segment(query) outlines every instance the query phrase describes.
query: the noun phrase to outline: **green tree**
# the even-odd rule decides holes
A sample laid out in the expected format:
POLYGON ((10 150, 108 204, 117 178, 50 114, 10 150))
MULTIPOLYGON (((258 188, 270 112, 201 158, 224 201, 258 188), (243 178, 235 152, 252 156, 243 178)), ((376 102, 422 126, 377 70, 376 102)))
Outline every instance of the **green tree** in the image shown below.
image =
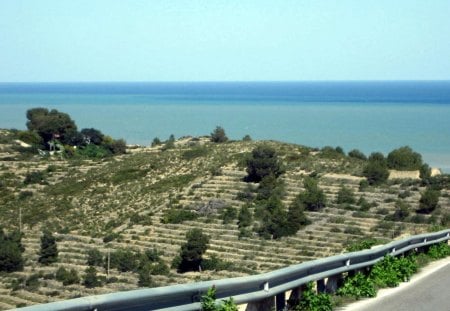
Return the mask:
POLYGON ((389 172, 386 160, 383 154, 376 152, 369 155, 369 160, 363 170, 363 176, 367 177, 367 182, 371 185, 378 185, 383 183, 387 180, 389 176, 389 172))
POLYGON ((64 287, 65 286, 73 284, 77 284, 81 281, 76 270, 72 268, 71 270, 67 270, 63 267, 60 267, 56 272, 55 279, 63 283, 64 287))
POLYGON ((155 137, 152 142, 151 144, 151 148, 152 147, 158 146, 162 144, 161 140, 157 137, 155 137))
POLYGON ((308 219, 304 212, 304 207, 303 203, 298 200, 294 200, 292 204, 290 205, 287 213, 286 230, 286 234, 289 235, 293 235, 297 233, 302 227, 307 225, 311 223, 308 219))
POLYGON ((317 211, 325 207, 326 203, 326 197, 324 191, 319 188, 317 180, 308 176, 304 181, 304 186, 305 190, 298 195, 297 200, 304 205, 307 210, 313 211, 317 211))
POLYGON ((389 153, 387 159, 387 163, 389 168, 403 171, 408 170, 419 170, 422 165, 422 157, 419 153, 415 152, 408 146, 404 146, 394 150, 389 153))
POLYGON ((228 141, 228 137, 226 136, 225 131, 221 126, 217 126, 211 134, 211 136, 210 138, 212 142, 217 143, 223 143, 227 141, 228 141))
POLYGON ((247 171, 248 175, 245 179, 249 182, 260 182, 263 178, 267 176, 272 175, 276 178, 281 175, 284 171, 281 165, 276 152, 272 147, 268 146, 260 145, 253 150, 250 157, 247 161, 247 171))
POLYGON ((40 255, 38 260, 41 264, 46 265, 56 262, 58 257, 58 253, 56 241, 55 237, 52 235, 50 231, 46 230, 42 234, 41 239, 40 255))
POLYGON ((358 149, 354 149, 350 151, 349 151, 348 155, 349 157, 358 159, 363 160, 367 160, 367 158, 365 154, 359 150, 358 149))
POLYGON ((181 261, 177 269, 181 272, 192 271, 199 271, 203 257, 203 255, 206 251, 208 247, 209 241, 209 237, 205 234, 203 234, 202 229, 195 228, 188 231, 186 235, 187 242, 181 246, 180 254, 181 261))
POLYGON ((98 277, 96 268, 92 266, 90 266, 85 270, 85 274, 83 283, 86 288, 92 288, 102 286, 102 283, 99 277, 98 277))
POLYGON ((22 256, 24 249, 21 243, 21 239, 22 235, 20 233, 16 232, 9 234, 9 235, 4 232, 2 228, 0 228, 0 271, 5 272, 22 271, 24 264, 24 260, 22 256))
POLYGON ((419 209, 416 211, 419 213, 423 213, 428 214, 434 211, 438 206, 439 199, 440 195, 440 191, 435 189, 429 188, 427 188, 421 195, 421 197, 419 201, 419 209))
POLYGON ((28 120, 26 125, 29 130, 34 131, 40 135, 44 141, 46 143, 54 138, 57 138, 64 143, 69 143, 72 136, 76 135, 77 131, 77 128, 75 123, 68 114, 60 112, 54 109, 49 111, 47 108, 34 108, 27 111, 26 116, 28 120))
POLYGON ((103 133, 99 130, 92 128, 85 128, 80 131, 80 133, 83 137, 84 143, 89 144, 101 145, 104 139, 104 137, 103 133))
POLYGON ((431 169, 428 164, 427 165, 426 163, 421 166, 419 172, 420 170, 420 177, 423 182, 428 182, 431 177, 431 169))

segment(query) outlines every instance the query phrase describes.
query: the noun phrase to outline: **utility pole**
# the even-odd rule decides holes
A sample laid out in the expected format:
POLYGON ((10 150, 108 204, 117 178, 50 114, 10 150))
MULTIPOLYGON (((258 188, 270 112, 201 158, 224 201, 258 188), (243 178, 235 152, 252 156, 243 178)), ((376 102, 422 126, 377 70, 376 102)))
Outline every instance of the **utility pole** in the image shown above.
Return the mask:
POLYGON ((107 275, 109 278, 110 270, 110 250, 108 247, 107 258, 107 275))
POLYGON ((22 231, 22 209, 20 205, 19 207, 19 232, 21 235, 22 231))

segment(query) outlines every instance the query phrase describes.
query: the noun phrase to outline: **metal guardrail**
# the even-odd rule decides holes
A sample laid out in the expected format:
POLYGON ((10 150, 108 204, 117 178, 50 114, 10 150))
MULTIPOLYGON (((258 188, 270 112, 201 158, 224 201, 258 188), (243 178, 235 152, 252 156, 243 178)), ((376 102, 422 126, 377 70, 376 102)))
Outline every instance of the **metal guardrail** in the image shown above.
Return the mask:
POLYGON ((200 310, 200 298, 210 287, 215 286, 218 299, 225 299, 231 296, 237 304, 247 303, 275 296, 279 294, 298 287, 311 281, 315 281, 343 273, 371 266, 388 254, 396 256, 413 249, 420 248, 450 240, 450 229, 438 232, 413 236, 386 244, 373 249, 347 253, 307 262, 273 271, 257 275, 191 283, 162 287, 136 290, 85 297, 22 308, 19 310, 26 311, 54 311, 59 310, 63 311, 106 310, 130 310, 134 311, 149 310, 170 311, 168 310, 187 311, 200 310))

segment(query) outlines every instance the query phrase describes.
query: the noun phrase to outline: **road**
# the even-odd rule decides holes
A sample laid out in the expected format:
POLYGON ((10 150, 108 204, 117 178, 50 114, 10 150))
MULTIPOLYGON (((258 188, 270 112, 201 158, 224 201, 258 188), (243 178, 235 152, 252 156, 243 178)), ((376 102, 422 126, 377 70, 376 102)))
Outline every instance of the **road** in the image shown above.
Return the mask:
POLYGON ((410 284, 402 284, 400 288, 387 290, 384 294, 380 292, 377 298, 361 301, 342 310, 355 311, 445 311, 450 311, 450 261, 446 260, 445 262, 431 271, 426 271, 415 280, 413 279, 410 284))

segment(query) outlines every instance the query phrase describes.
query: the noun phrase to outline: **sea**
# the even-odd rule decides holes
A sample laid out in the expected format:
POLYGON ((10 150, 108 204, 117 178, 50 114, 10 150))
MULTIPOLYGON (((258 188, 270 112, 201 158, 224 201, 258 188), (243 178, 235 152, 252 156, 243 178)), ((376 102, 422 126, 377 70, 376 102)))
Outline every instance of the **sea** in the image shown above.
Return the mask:
POLYGON ((124 138, 128 144, 149 145, 155 136, 165 141, 172 133, 176 137, 209 135, 216 126, 222 126, 229 138, 237 140, 248 134, 255 140, 274 140, 321 148, 325 146, 341 146, 346 152, 356 148, 368 154, 377 150, 386 154, 396 148, 407 145, 423 155, 425 162, 450 174, 450 81, 352 81, 348 82, 161 82, 67 83, 0 83, 0 128, 26 129, 26 110, 35 107, 44 107, 68 113, 75 121, 79 129, 93 127, 115 138, 124 138))

